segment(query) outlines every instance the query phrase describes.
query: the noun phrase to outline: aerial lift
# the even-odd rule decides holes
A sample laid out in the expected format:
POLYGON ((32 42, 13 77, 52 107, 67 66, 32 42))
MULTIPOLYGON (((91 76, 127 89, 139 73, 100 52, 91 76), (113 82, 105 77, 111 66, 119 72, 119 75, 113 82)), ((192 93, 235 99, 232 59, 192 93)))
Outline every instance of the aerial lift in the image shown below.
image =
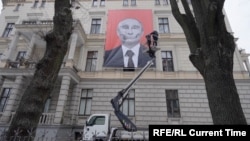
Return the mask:
POLYGON ((128 93, 131 88, 140 77, 150 66, 154 64, 155 60, 155 52, 160 49, 157 48, 158 35, 158 31, 154 31, 147 35, 146 36, 148 48, 149 49, 145 52, 148 53, 151 58, 147 63, 140 71, 135 78, 134 78, 128 83, 126 87, 117 93, 117 94, 118 95, 111 99, 111 103, 113 108, 114 108, 114 112, 117 117, 125 130, 130 132, 134 132, 137 131, 137 128, 135 124, 125 115, 124 115, 120 109, 121 106, 126 98, 128 97, 129 93, 128 93), (121 99, 121 103, 120 101, 121 99))

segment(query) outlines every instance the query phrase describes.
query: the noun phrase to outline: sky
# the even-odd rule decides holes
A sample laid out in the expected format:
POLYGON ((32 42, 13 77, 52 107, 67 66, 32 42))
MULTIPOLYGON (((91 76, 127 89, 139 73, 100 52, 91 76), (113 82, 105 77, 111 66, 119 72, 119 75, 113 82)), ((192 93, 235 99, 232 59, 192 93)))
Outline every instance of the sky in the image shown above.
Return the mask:
POLYGON ((226 12, 232 29, 234 33, 234 37, 237 38, 239 38, 237 42, 238 48, 247 50, 245 51, 250 54, 250 27, 249 29, 250 21, 250 11, 249 13, 250 5, 250 0, 225 0, 225 3, 224 8, 226 12))
MULTIPOLYGON (((250 31, 249 27, 250 23, 250 12, 248 12, 250 8, 250 0, 225 0, 225 3, 224 8, 226 12, 232 29, 234 33, 234 37, 237 38, 238 38, 237 44, 240 49, 245 49, 247 53, 250 53, 250 31)), ((0 9, 2 9, 2 1, 0 1, 0 9)), ((0 12, 1 14, 1 10, 0 12)))

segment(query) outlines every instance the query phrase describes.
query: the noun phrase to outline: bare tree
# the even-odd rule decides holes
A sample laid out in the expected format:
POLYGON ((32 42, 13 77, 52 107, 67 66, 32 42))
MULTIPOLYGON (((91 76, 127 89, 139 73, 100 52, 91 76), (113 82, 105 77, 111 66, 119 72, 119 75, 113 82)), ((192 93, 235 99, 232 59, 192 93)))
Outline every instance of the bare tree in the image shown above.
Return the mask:
MULTIPOLYGON (((32 79, 29 86, 25 90, 10 126, 7 135, 7 140, 10 140, 10 137, 15 135, 15 131, 20 130, 20 136, 29 136, 28 131, 32 129, 35 131, 36 129, 46 101, 50 94, 57 79, 60 68, 68 48, 68 43, 70 36, 72 32, 72 21, 73 23, 72 14, 70 8, 71 7, 70 0, 55 0, 55 7, 54 5, 55 13, 53 23, 54 23, 52 31, 48 33, 45 37, 46 45, 46 49, 45 53, 43 57, 36 66, 36 70, 32 79)), ((33 132, 33 136, 36 134, 33 132)))
POLYGON ((191 5, 193 9, 193 14, 190 9, 190 5, 188 4, 187 0, 181 0, 185 13, 180 12, 178 4, 176 0, 170 0, 173 15, 182 28, 186 37, 187 42, 190 50, 190 54, 189 58, 195 68, 197 68, 201 75, 203 76, 206 88, 209 105, 212 116, 213 122, 215 124, 247 124, 241 105, 239 97, 235 83, 233 75, 233 58, 236 45, 235 46, 234 37, 227 31, 223 12, 223 8, 225 0, 191 0, 191 5))

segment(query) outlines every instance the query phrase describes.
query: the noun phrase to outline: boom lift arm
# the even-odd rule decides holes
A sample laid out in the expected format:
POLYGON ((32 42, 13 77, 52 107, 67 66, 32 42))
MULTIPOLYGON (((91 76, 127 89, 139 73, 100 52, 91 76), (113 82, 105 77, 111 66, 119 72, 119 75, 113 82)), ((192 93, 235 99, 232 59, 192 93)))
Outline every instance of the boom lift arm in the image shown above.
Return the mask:
POLYGON ((128 93, 131 88, 140 77, 150 66, 154 64, 155 56, 155 52, 159 49, 156 49, 158 37, 158 35, 157 31, 154 31, 148 35, 146 35, 147 41, 147 42, 149 49, 147 52, 152 59, 149 61, 147 63, 141 70, 135 78, 130 81, 126 87, 117 93, 117 96, 112 99, 111 98, 111 103, 114 109, 114 112, 117 117, 121 123, 124 129, 128 131, 137 131, 137 128, 135 124, 125 115, 120 111, 120 108, 124 101, 128 96, 129 93, 128 93), (151 40, 153 40, 153 47, 151 47, 151 40), (119 101, 121 98, 121 104, 119 101))

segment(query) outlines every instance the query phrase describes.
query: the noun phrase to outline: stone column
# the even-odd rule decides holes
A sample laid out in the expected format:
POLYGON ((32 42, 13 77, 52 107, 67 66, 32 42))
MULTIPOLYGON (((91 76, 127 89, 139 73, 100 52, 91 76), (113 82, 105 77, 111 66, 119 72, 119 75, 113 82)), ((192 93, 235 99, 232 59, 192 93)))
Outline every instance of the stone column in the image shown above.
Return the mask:
POLYGON ((62 123, 62 119, 66 104, 68 97, 69 90, 70 84, 70 80, 72 79, 68 76, 63 76, 62 80, 61 85, 59 96, 56 109, 54 121, 55 124, 60 124, 62 123))
POLYGON ((81 92, 80 86, 79 84, 75 84, 73 88, 72 96, 69 109, 69 115, 71 115, 70 124, 74 124, 76 123, 78 112, 77 114, 79 106, 78 105, 80 104, 78 104, 80 96, 79 97, 80 90, 81 92))
POLYGON ((16 107, 19 103, 18 102, 20 98, 22 93, 23 93, 22 88, 23 90, 23 85, 24 77, 22 76, 17 76, 15 80, 15 83, 12 88, 10 93, 9 98, 5 107, 4 110, 3 114, 0 120, 1 123, 6 123, 10 122, 12 113, 13 112, 16 110, 16 107))
POLYGON ((25 58, 27 60, 31 58, 29 57, 31 57, 34 46, 36 38, 36 34, 33 34, 29 44, 27 52, 25 58))
POLYGON ((9 47, 6 51, 4 55, 5 55, 6 58, 5 59, 7 60, 12 58, 12 56, 11 56, 14 50, 16 49, 18 41, 19 41, 20 34, 21 33, 17 31, 14 37, 11 42, 9 47))
MULTIPOLYGON (((78 58, 79 62, 78 60, 78 66, 80 69, 80 70, 84 71, 84 67, 83 64, 87 64, 82 61, 84 61, 84 57, 86 58, 86 56, 84 56, 84 55, 85 49, 85 45, 82 45, 80 51, 79 60, 78 58)), ((87 53, 86 54, 87 56, 87 53)), ((86 60, 85 61, 86 63, 86 60)))
POLYGON ((74 56, 76 47, 77 41, 78 36, 77 33, 72 33, 71 37, 71 41, 69 51, 68 57, 66 62, 66 66, 73 67, 74 63, 74 56))
POLYGON ((0 63, 0 67, 5 67, 7 63, 7 61, 11 59, 13 57, 11 56, 14 50, 16 49, 18 41, 20 36, 20 32, 17 31, 14 36, 9 46, 5 51, 3 55, 0 63))

